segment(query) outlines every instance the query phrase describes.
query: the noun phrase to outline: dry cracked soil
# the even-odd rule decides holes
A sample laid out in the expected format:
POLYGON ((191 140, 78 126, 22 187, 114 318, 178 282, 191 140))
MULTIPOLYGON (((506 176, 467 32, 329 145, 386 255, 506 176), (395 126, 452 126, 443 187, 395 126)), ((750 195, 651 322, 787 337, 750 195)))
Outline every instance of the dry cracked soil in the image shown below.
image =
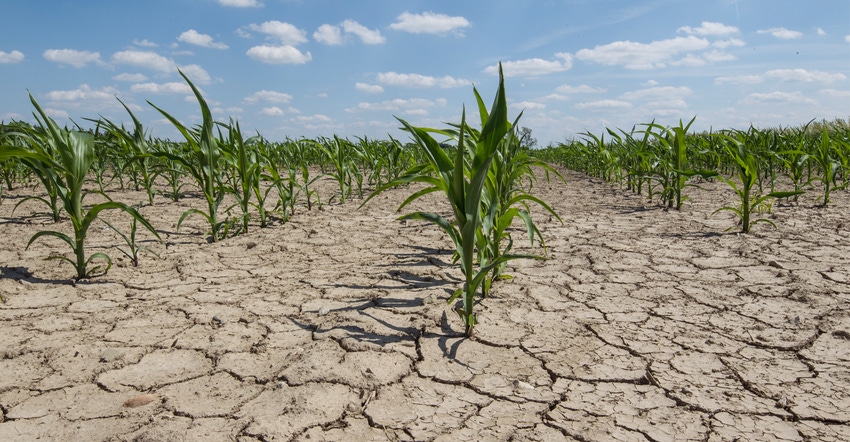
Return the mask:
MULTIPOLYGON (((70 222, 50 223, 43 207, 27 200, 12 214, 12 207, 33 189, 6 191, 0 209, 0 294, 0 440, 236 441, 442 441, 446 440, 587 441, 850 441, 850 225, 847 221, 850 192, 835 193, 831 205, 818 208, 816 196, 804 196, 796 206, 775 205, 768 217, 779 229, 761 223, 745 236, 725 231, 736 224, 729 212, 711 213, 734 200, 731 190, 718 182, 685 191, 692 198, 681 211, 667 211, 635 194, 566 170, 566 181, 538 182, 533 191, 562 215, 563 225, 537 208, 533 211, 547 244, 547 260, 513 260, 507 271, 514 279, 496 282, 491 295, 476 306, 480 321, 473 339, 463 338, 461 321, 446 302, 462 278, 452 260, 451 243, 435 225, 397 219, 396 208, 411 189, 384 192, 360 209, 360 200, 299 211, 288 221, 211 244, 204 240, 202 218, 190 218, 177 233, 175 224, 184 209, 204 206, 196 194, 173 204, 162 196, 140 209, 162 233, 163 243, 141 240, 160 256, 142 252, 138 268, 120 255, 121 238, 98 222, 91 231, 89 252, 107 251, 116 263, 107 274, 72 284, 72 266, 44 257, 68 253, 67 245, 45 238, 25 249, 31 235, 46 228, 70 232, 70 222)), ((447 213, 439 194, 418 201, 414 208, 447 213)), ((111 190, 110 197, 130 204, 145 200, 143 193, 111 190)), ((520 251, 544 253, 530 248, 523 229, 513 232, 520 251)), ((118 226, 130 225, 126 217, 110 212, 105 217, 118 226)), ((334 192, 333 182, 321 181, 323 200, 334 192)))

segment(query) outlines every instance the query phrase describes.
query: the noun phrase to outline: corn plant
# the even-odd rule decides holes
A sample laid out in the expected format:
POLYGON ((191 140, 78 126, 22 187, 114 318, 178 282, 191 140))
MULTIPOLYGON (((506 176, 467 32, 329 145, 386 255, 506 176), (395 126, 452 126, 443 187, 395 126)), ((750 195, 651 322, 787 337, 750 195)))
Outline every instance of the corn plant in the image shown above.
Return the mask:
POLYGON ((831 192, 846 188, 848 184, 845 180, 844 184, 839 185, 837 181, 837 176, 843 168, 840 159, 840 148, 836 145, 830 142, 830 136, 826 126, 822 131, 820 141, 817 145, 816 149, 812 155, 812 159, 816 162, 820 169, 821 175, 813 180, 821 181, 823 188, 823 207, 829 204, 831 192))
POLYGON ((508 120, 503 76, 500 68, 500 83, 492 108, 489 113, 483 105, 479 107, 482 127, 473 144, 467 142, 469 128, 466 123, 466 111, 462 112, 462 119, 457 131, 457 146, 452 156, 432 137, 430 132, 441 132, 412 125, 402 119, 398 118, 406 131, 410 133, 427 158, 427 162, 412 167, 402 176, 377 189, 366 201, 385 190, 411 183, 424 183, 427 187, 413 193, 400 205, 399 210, 420 197, 435 192, 444 192, 455 218, 451 221, 435 213, 418 211, 404 215, 399 219, 412 219, 428 221, 437 225, 449 236, 455 247, 455 255, 464 276, 463 286, 455 291, 448 302, 452 303, 461 298, 461 305, 455 309, 464 323, 466 336, 471 338, 477 319, 474 310, 476 295, 491 271, 509 260, 521 258, 533 258, 533 256, 504 253, 488 262, 475 261, 479 256, 476 249, 483 234, 483 211, 482 200, 492 164, 496 158, 499 145, 511 131, 511 124, 508 120))
POLYGON ((142 252, 146 252, 160 258, 158 254, 146 246, 139 244, 136 238, 137 230, 137 219, 133 218, 131 222, 129 235, 124 233, 110 223, 104 220, 103 221, 107 226, 118 234, 124 241, 127 246, 127 250, 119 248, 118 250, 126 256, 131 262, 134 267, 139 267, 139 254, 142 252))
POLYGON ((666 202, 668 208, 674 208, 679 211, 685 199, 682 193, 683 189, 693 185, 688 184, 688 180, 696 175, 706 179, 717 176, 718 172, 711 170, 697 170, 690 167, 688 159, 688 136, 687 132, 697 117, 693 117, 686 126, 681 119, 678 126, 670 128, 665 128, 654 123, 650 123, 649 128, 659 129, 656 138, 660 144, 664 158, 660 176, 664 185, 662 193, 662 202, 666 202))
POLYGON ((753 154, 748 146, 749 140, 747 134, 741 131, 734 131, 731 135, 721 134, 725 149, 737 166, 738 176, 740 186, 732 179, 721 176, 717 176, 720 180, 729 185, 734 191, 739 201, 739 205, 722 207, 714 212, 729 211, 733 212, 741 221, 741 233, 748 233, 752 225, 762 222, 777 228, 773 222, 765 218, 752 219, 752 213, 759 207, 769 200, 775 198, 785 198, 801 194, 802 191, 771 192, 766 195, 753 190, 760 173, 760 162, 753 154))
POLYGON ((149 155, 150 151, 142 124, 124 102, 116 98, 128 113, 133 121, 133 133, 103 117, 96 121, 101 126, 115 139, 117 149, 127 160, 125 165, 119 172, 119 176, 123 176, 127 169, 131 170, 130 175, 135 184, 136 190, 144 189, 147 195, 149 204, 153 204, 155 192, 153 184, 157 174, 152 163, 154 158, 149 155))
POLYGON ((0 150, 0 160, 18 158, 35 169, 37 174, 47 170, 51 171, 49 179, 54 187, 73 226, 73 238, 63 233, 49 230, 39 231, 30 238, 27 248, 39 238, 50 236, 61 239, 72 248, 74 259, 63 256, 51 256, 45 259, 65 261, 73 265, 76 271, 76 280, 86 278, 99 271, 107 272, 111 266, 111 259, 105 253, 99 252, 86 257, 85 242, 90 226, 104 210, 119 209, 130 215, 158 238, 158 234, 145 218, 135 209, 123 203, 112 201, 96 204, 88 208, 83 205, 84 194, 83 187, 95 158, 94 137, 90 133, 60 129, 52 119, 46 115, 35 99, 30 95, 31 100, 39 115, 36 116, 44 130, 44 137, 38 140, 49 144, 58 157, 47 155, 41 145, 32 150, 15 146, 3 146, 0 150), (88 268, 94 259, 102 260, 106 263, 88 268))
POLYGON ((185 211, 180 217, 177 224, 178 231, 185 219, 194 214, 202 216, 210 224, 210 233, 212 241, 217 241, 223 238, 227 220, 219 221, 218 216, 218 210, 225 193, 223 189, 221 164, 220 163, 221 153, 218 141, 213 133, 214 124, 209 107, 198 89, 183 72, 178 71, 189 85, 199 103, 203 118, 201 127, 197 130, 190 130, 168 113, 149 102, 147 102, 169 120, 184 137, 190 149, 187 156, 180 156, 171 152, 161 151, 152 152, 154 156, 171 160, 177 163, 192 176, 203 194, 207 204, 207 211, 195 208, 185 211))

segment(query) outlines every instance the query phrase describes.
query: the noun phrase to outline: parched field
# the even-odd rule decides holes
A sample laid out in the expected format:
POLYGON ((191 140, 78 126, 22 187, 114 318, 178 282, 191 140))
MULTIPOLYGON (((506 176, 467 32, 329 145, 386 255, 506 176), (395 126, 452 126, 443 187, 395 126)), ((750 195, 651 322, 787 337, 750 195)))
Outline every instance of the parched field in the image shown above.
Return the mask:
MULTIPOLYGON (((728 212, 710 215, 717 208, 734 203, 732 191, 722 183, 685 191, 692 199, 681 212, 666 211, 628 192, 579 174, 564 172, 568 182, 540 182, 534 191, 563 217, 564 225, 538 212, 539 226, 548 242, 548 261, 512 260, 508 273, 515 279, 495 283, 492 295, 476 306, 480 321, 474 339, 464 339, 462 322, 445 301, 461 282, 448 238, 432 224, 396 220, 395 208, 410 193, 404 189, 384 192, 358 211, 359 200, 298 211, 290 221, 210 244, 204 240, 202 219, 190 218, 177 234, 176 223, 184 209, 202 206, 200 198, 187 198, 176 204, 160 197, 140 210, 163 235, 164 243, 147 243, 162 259, 142 253, 140 267, 132 267, 114 247, 123 242, 101 223, 90 231, 91 252, 107 251, 116 262, 108 274, 72 285, 72 266, 41 258, 69 250, 55 239, 41 239, 25 251, 30 236, 42 228, 70 231, 69 223, 51 224, 42 207, 28 202, 10 212, 27 190, 6 193, 0 208, 0 331, 0 440, 241 441, 329 440, 362 441, 407 440, 674 441, 848 441, 850 430, 850 193, 838 191, 827 208, 816 207, 816 197, 805 196, 793 207, 775 205, 769 217, 779 228, 758 223, 747 236, 724 232, 736 222, 728 212)), ((435 194, 416 202, 415 208, 441 211, 443 200, 435 194)), ((110 191, 111 198, 131 204, 144 200, 144 193, 110 191)), ((108 216, 119 227, 130 222, 116 213, 108 216)), ((523 231, 516 232, 517 244, 529 251, 523 231)), ((333 192, 332 182, 322 186, 323 200, 333 192)))

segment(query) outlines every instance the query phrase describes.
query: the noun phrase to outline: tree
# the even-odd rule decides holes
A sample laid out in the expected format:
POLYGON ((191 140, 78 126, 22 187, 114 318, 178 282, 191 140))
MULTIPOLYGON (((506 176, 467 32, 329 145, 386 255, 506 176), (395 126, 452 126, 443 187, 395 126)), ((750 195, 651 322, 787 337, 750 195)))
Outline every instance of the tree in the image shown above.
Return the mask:
POLYGON ((519 134, 520 142, 520 146, 525 149, 533 149, 537 145, 537 141, 532 135, 532 130, 527 127, 521 127, 519 134))

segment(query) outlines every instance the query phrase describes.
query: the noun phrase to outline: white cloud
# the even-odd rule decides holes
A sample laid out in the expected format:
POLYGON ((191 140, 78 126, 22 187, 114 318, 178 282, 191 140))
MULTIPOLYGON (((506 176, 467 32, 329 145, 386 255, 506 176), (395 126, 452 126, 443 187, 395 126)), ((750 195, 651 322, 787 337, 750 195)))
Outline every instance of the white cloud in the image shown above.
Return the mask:
POLYGON ((143 47, 155 47, 159 46, 157 44, 146 39, 141 39, 143 40, 133 40, 133 45, 143 47))
POLYGON ((93 89, 86 84, 82 84, 76 90, 60 90, 48 92, 45 97, 52 102, 69 102, 64 105, 76 102, 98 100, 113 100, 118 91, 114 88, 110 87, 105 87, 101 89, 93 89))
POLYGON ((431 12, 427 12, 419 14, 412 14, 408 12, 404 12, 397 17, 397 21, 389 26, 391 29, 413 33, 421 33, 442 34, 452 32, 462 35, 462 29, 470 26, 470 22, 465 18, 461 16, 451 16, 431 12))
POLYGON ((817 104, 816 101, 807 97, 798 91, 794 92, 789 92, 775 91, 777 92, 765 93, 753 93, 739 101, 742 103, 753 104, 785 103, 792 104, 817 104))
POLYGON ((348 109, 348 111, 398 111, 414 109, 421 109, 437 107, 444 107, 448 102, 444 99, 430 100, 418 98, 413 99, 396 99, 375 103, 361 102, 355 109, 348 109))
POLYGON ((514 109, 525 110, 541 110, 546 108, 546 105, 542 103, 529 101, 525 101, 521 102, 513 103, 509 106, 514 109))
POLYGON ((777 27, 775 28, 766 29, 762 30, 758 30, 757 33, 762 34, 769 34, 776 38, 783 39, 795 39, 801 37, 803 35, 800 31, 789 30, 783 27, 777 27))
POLYGON ((598 88, 592 87, 588 85, 572 86, 568 85, 563 85, 556 88, 557 92, 569 94, 574 93, 603 93, 607 90, 603 88, 598 88))
POLYGON ((850 90, 825 89, 823 89, 818 92, 822 95, 833 98, 850 98, 850 90))
POLYGON ((49 49, 43 52, 43 56, 46 60, 62 64, 67 64, 79 68, 86 66, 89 63, 95 63, 102 64, 99 52, 80 51, 71 49, 49 49))
POLYGON ((128 65, 146 68, 165 73, 170 73, 174 71, 176 66, 173 61, 154 52, 150 51, 129 50, 125 51, 119 51, 112 55, 112 61, 117 64, 128 65))
POLYGON ((816 28, 816 33, 820 36, 824 36, 828 34, 821 28, 819 27, 816 28))
POLYGON ((135 93, 164 94, 192 94, 192 91, 188 84, 184 82, 171 82, 159 84, 157 83, 150 82, 148 83, 142 83, 131 86, 131 91, 135 93))
POLYGON ((313 38, 320 43, 331 45, 339 45, 343 44, 343 41, 340 28, 329 24, 322 24, 313 34, 313 38))
POLYGON ((767 77, 776 78, 787 81, 815 82, 829 84, 837 81, 846 80, 847 78, 843 73, 831 73, 820 71, 807 71, 806 69, 776 69, 765 72, 764 76, 767 77))
POLYGON ((386 38, 382 36, 378 30, 371 30, 353 20, 346 20, 342 23, 342 27, 345 32, 353 34, 359 37, 364 44, 382 44, 386 42, 386 38))
POLYGON ((138 83, 146 81, 148 77, 140 73, 131 74, 129 73, 123 73, 111 77, 115 80, 120 81, 133 82, 138 83))
POLYGON ((307 42, 306 31, 300 29, 289 23, 274 20, 264 22, 260 24, 251 24, 247 27, 253 31, 265 34, 269 37, 279 40, 284 46, 289 46, 307 42))
POLYGON ((261 90, 244 99, 243 102, 250 104, 255 104, 260 102, 279 103, 287 103, 291 101, 292 97, 290 94, 274 91, 266 90, 261 90))
POLYGON ((284 111, 278 107, 266 107, 262 109, 259 113, 259 114, 267 116, 280 116, 284 115, 284 111))
POLYGON ((256 0, 218 0, 218 3, 223 6, 236 7, 261 7, 264 5, 256 0))
POLYGON ((24 59, 25 57, 23 53, 16 50, 14 50, 8 53, 0 50, 0 64, 11 64, 18 63, 24 59))
POLYGON ((408 74, 392 72, 386 72, 377 74, 377 81, 384 84, 395 86, 418 88, 434 87, 449 88, 469 85, 471 83, 469 80, 459 79, 449 76, 439 77, 441 78, 416 74, 408 74))
POLYGON ((845 42, 846 42, 850 43, 850 35, 846 35, 844 38, 845 42))
POLYGON ((740 47, 745 45, 745 42, 743 40, 732 38, 728 40, 719 40, 712 43, 712 46, 722 49, 732 46, 740 47))
POLYGON ((682 98, 690 95, 694 92, 688 87, 684 86, 677 87, 669 86, 662 86, 658 87, 653 87, 625 93, 619 96, 620 99, 625 100, 642 102, 644 101, 681 99, 682 98))
POLYGON ((619 41, 589 49, 580 49, 575 56, 581 60, 594 62, 606 65, 621 65, 628 69, 649 69, 663 67, 679 54, 704 49, 710 45, 707 39, 691 36, 685 37, 680 37, 652 42, 647 44, 628 41, 619 41))
POLYGON ((250 48, 246 53, 249 57, 261 62, 271 64, 303 64, 313 59, 310 52, 302 53, 296 48, 290 45, 278 46, 273 46, 263 45, 250 48))
POLYGON ((189 65, 179 66, 179 68, 193 83, 198 84, 209 84, 211 81, 211 77, 201 66, 194 64, 189 65))
POLYGON ((730 61, 738 59, 733 55, 721 51, 715 50, 711 50, 701 55, 701 58, 705 60, 710 63, 725 61, 730 61))
MULTIPOLYGON (((547 60, 536 58, 514 61, 503 62, 502 66, 505 77, 535 77, 569 70, 572 66, 572 56, 567 53, 558 53, 554 56, 562 60, 547 60)), ((493 75, 498 75, 498 64, 484 68, 484 72, 493 75)))
POLYGON ((723 84, 727 83, 736 84, 757 84, 763 82, 763 77, 760 75, 741 75, 737 76, 723 76, 715 78, 714 83, 717 84, 723 84))
POLYGON ((227 45, 223 43, 214 41, 213 37, 208 35, 199 33, 195 29, 191 29, 184 32, 178 37, 178 40, 190 44, 208 48, 219 49, 228 49, 227 45))
POLYGON ((70 117, 70 114, 66 111, 53 108, 47 107, 43 109, 47 115, 54 119, 66 119, 70 117))
POLYGON ((294 119, 300 123, 329 123, 333 122, 332 118, 322 114, 315 114, 311 116, 299 116, 294 119))
POLYGON ((706 22, 702 22, 700 27, 694 28, 687 26, 681 27, 676 31, 680 32, 684 32, 691 35, 696 35, 705 36, 709 35, 718 36, 723 36, 735 34, 740 32, 738 28, 733 26, 728 26, 721 23, 713 22, 706 22))
POLYGON ((626 101, 606 99, 604 100, 600 100, 589 102, 580 103, 573 106, 573 108, 578 109, 600 110, 622 108, 631 108, 632 104, 626 101))
POLYGON ((373 85, 359 82, 355 84, 355 89, 362 92, 371 93, 380 93, 385 91, 380 85, 373 85))

